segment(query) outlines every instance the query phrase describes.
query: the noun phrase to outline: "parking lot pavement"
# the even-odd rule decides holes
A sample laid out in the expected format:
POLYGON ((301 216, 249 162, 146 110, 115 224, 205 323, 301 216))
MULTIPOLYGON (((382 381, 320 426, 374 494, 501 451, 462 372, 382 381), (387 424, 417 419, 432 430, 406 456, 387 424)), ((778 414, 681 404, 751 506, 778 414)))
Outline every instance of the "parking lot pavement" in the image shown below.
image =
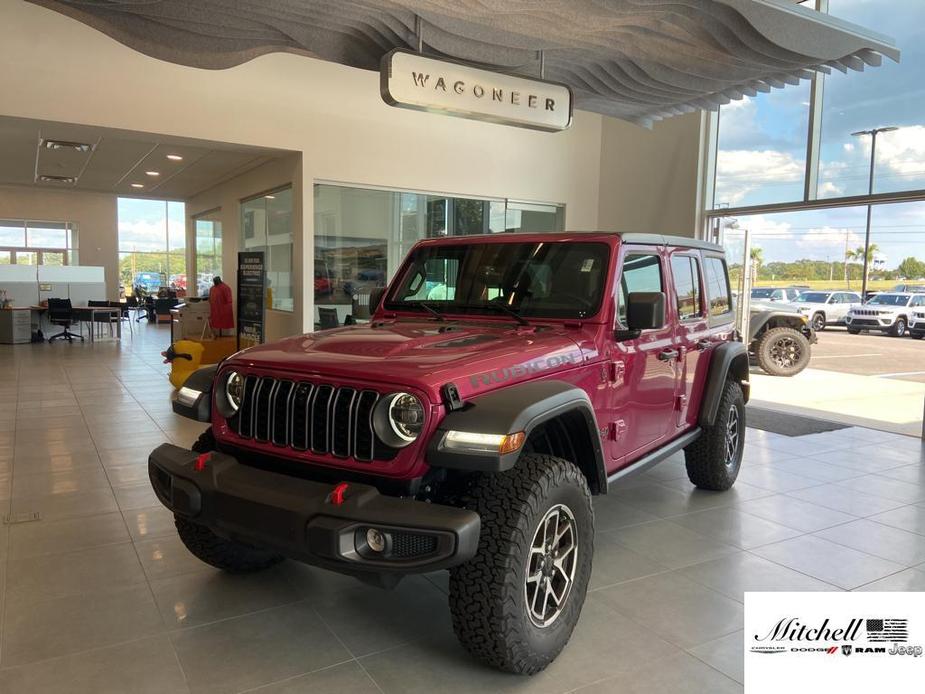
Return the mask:
POLYGON ((925 340, 915 340, 909 337, 897 338, 878 333, 851 335, 845 329, 829 327, 818 334, 818 343, 812 347, 811 368, 844 373, 879 377, 925 383, 925 340))

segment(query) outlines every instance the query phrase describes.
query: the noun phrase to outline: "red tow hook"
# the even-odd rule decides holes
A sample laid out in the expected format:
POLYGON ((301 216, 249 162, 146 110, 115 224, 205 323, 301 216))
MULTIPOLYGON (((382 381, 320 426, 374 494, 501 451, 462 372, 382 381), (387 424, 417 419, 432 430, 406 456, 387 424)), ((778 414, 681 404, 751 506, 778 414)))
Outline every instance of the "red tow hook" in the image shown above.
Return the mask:
POLYGON ((202 472, 206 468, 207 464, 211 458, 211 453, 208 452, 198 455, 194 464, 193 468, 195 472, 202 472))
POLYGON ((347 482, 341 482, 336 485, 328 497, 328 502, 334 505, 342 505, 344 502, 346 492, 349 486, 347 482))

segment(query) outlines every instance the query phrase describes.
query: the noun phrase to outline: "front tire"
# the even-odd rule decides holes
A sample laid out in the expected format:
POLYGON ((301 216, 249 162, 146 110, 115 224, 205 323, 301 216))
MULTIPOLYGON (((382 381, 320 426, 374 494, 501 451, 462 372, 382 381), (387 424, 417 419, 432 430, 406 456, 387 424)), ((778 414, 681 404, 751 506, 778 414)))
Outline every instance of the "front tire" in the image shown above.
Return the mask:
POLYGON ((593 548, 593 513, 587 479, 573 463, 550 455, 524 454, 512 470, 478 477, 468 493, 466 506, 480 514, 482 525, 478 551, 472 560, 451 570, 449 596, 454 630, 460 642, 473 655, 496 668, 519 674, 535 674, 549 665, 566 645, 580 616, 591 572, 593 548))
POLYGON ((899 317, 894 323, 889 330, 889 335, 895 337, 903 337, 906 333, 906 329, 907 327, 905 318, 899 317))
POLYGON ((759 339, 755 351, 758 364, 767 373, 777 376, 792 376, 798 374, 810 363, 810 344, 807 338, 797 330, 787 327, 777 327, 766 331, 759 339))
POLYGON ((910 331, 910 335, 912 339, 921 340, 924 336, 925 338, 925 333, 921 332, 914 332, 910 331))
POLYGON ((848 326, 847 331, 849 334, 856 335, 860 334, 861 330, 859 329, 849 327, 848 326))
POLYGON ((826 326, 826 319, 824 314, 820 312, 815 314, 814 315, 811 322, 813 328, 816 332, 820 332, 824 330, 826 326))
POLYGON ((732 487, 740 470, 744 446, 746 419, 744 398, 740 384, 730 380, 725 386, 714 424, 704 428, 701 436, 684 449, 686 466, 689 479, 698 488, 715 491, 725 491, 732 487))
MULTIPOLYGON (((175 516, 175 523, 180 539, 191 553, 204 562, 230 573, 249 573, 263 570, 280 562, 285 558, 281 555, 220 537, 205 526, 200 525, 180 516, 175 516)), ((216 442, 210 426, 200 436, 190 449, 197 453, 205 453, 216 450, 216 442)))

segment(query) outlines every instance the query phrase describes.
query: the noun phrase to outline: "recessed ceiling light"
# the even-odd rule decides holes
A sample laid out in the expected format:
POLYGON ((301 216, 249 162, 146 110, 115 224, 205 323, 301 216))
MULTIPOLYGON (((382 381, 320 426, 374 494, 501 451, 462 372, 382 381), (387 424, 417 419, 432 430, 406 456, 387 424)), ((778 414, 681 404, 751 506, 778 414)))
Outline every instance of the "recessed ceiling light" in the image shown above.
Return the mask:
POLYGON ((76 177, 68 176, 46 175, 39 175, 38 179, 42 182, 55 183, 62 183, 71 184, 76 182, 76 177))
POLYGON ((140 189, 144 187, 144 184, 138 183, 130 183, 131 187, 140 189))
POLYGON ((92 148, 92 144, 71 141, 51 140, 43 140, 43 146, 48 149, 53 150, 63 150, 68 149, 80 152, 89 152, 92 148))
POLYGON ((184 158, 180 155, 176 154, 167 154, 166 158, 173 161, 180 161, 184 158))
POLYGON ((150 171, 145 171, 146 175, 153 177, 156 177, 160 175, 160 172, 152 170, 150 171))
POLYGON ((270 200, 275 199, 275 196, 273 195, 266 195, 265 198, 270 200))

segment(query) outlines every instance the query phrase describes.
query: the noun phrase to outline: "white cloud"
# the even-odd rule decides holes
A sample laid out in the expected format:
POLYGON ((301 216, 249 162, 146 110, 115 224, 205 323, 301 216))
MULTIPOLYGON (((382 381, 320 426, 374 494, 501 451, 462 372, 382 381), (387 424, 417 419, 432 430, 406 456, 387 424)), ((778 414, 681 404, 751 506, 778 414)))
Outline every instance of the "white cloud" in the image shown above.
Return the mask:
POLYGON ((166 238, 163 220, 155 222, 140 220, 136 220, 129 222, 119 221, 119 247, 123 252, 132 251, 158 251, 162 252, 166 250, 166 238))
POLYGON ((843 146, 844 151, 850 153, 854 151, 855 147, 856 146, 852 143, 844 143, 843 146))
POLYGON ((717 202, 728 203, 732 206, 739 204, 750 192, 769 185, 798 184, 803 180, 804 164, 790 153, 773 150, 720 150, 717 157, 717 185, 716 198, 717 202))
POLYGON ((844 193, 842 188, 831 181, 824 181, 819 185, 818 194, 821 197, 835 197, 842 196, 844 193))
MULTIPOLYGON (((925 126, 916 125, 901 128, 900 130, 879 135, 877 142, 877 158, 878 166, 886 166, 898 174, 905 176, 925 176, 925 126)), ((870 152, 870 138, 865 138, 865 149, 868 157, 870 152)))

